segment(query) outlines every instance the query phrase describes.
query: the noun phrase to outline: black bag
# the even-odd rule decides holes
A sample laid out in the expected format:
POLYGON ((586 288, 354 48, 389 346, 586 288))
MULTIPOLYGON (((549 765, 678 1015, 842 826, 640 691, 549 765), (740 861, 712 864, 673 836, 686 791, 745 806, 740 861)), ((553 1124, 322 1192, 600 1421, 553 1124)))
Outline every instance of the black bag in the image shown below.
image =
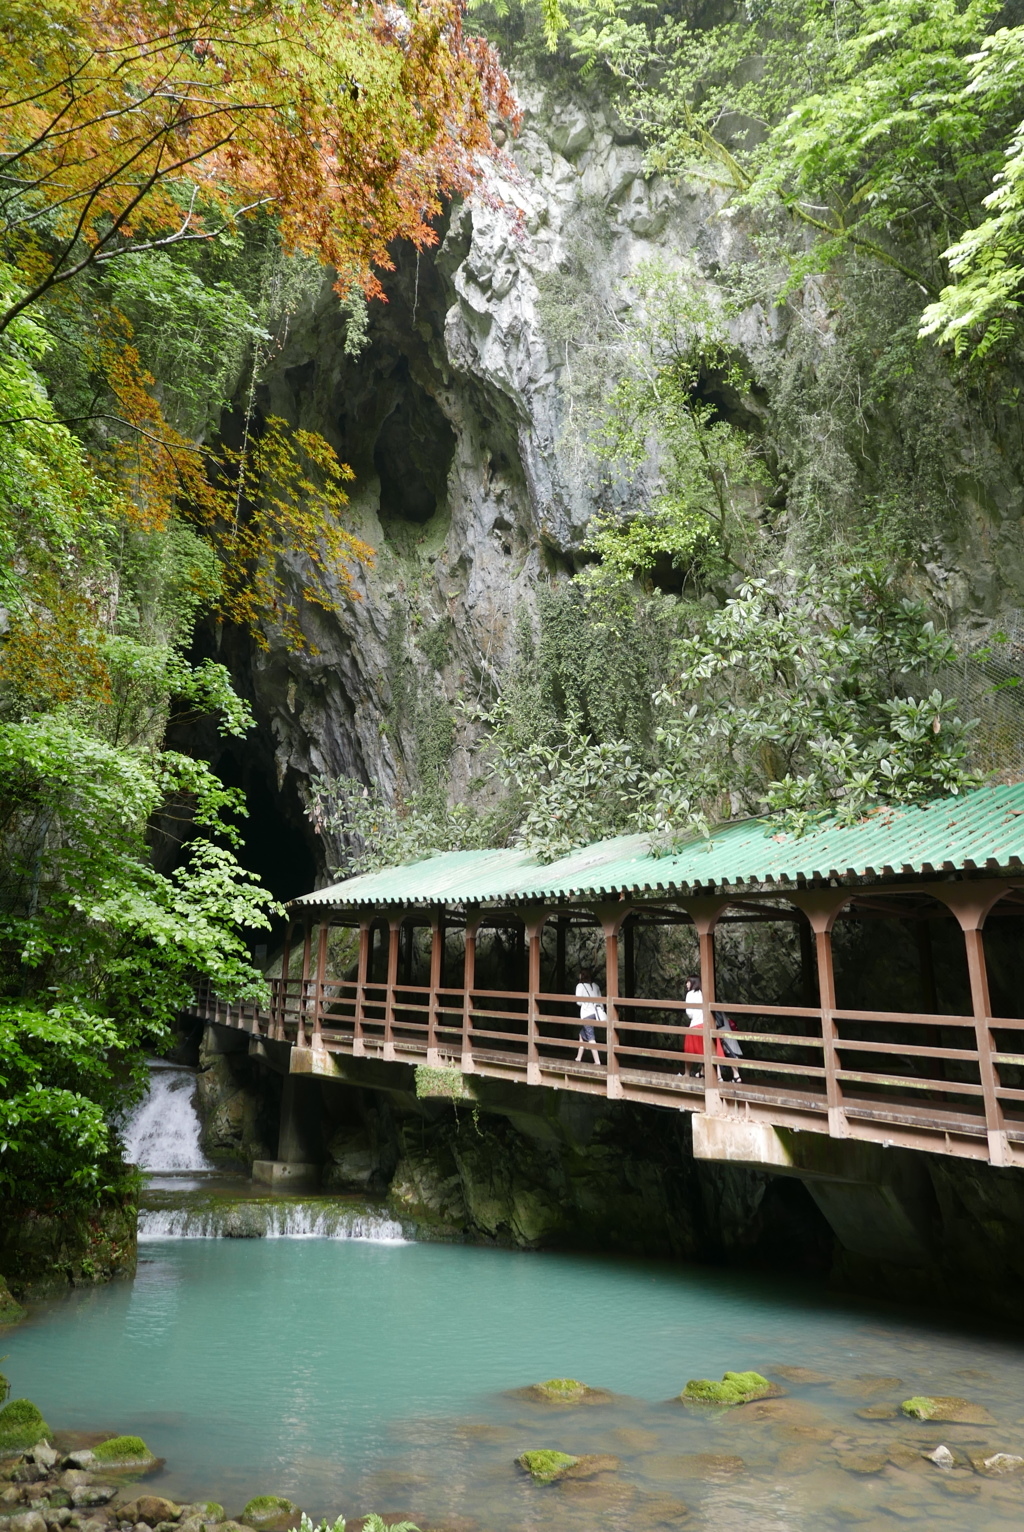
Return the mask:
MULTIPOLYGON (((731 1058, 739 1058, 743 1057, 742 1049, 738 1041, 727 1035, 727 1037, 721 1040, 724 1056, 731 1058)), ((730 1031, 734 1025, 731 1019, 724 1012, 716 1011, 713 1015, 716 1029, 730 1031)))

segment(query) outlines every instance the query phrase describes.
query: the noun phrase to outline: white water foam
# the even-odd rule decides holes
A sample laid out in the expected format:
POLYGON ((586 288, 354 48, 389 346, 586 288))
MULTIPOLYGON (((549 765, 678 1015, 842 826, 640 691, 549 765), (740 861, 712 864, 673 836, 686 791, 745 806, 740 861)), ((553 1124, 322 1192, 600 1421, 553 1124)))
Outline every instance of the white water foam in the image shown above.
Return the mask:
POLYGON ((164 1172, 206 1170, 212 1168, 200 1145, 201 1123, 194 1103, 195 1075, 185 1068, 154 1062, 150 1067, 150 1080, 147 1094, 135 1109, 125 1128, 125 1159, 150 1172, 164 1172))
POLYGON ((241 1202, 214 1207, 140 1210, 138 1221, 139 1242, 183 1238, 251 1237, 348 1240, 389 1244, 407 1243, 400 1223, 386 1215, 353 1210, 319 1202, 270 1204, 259 1202, 241 1202))

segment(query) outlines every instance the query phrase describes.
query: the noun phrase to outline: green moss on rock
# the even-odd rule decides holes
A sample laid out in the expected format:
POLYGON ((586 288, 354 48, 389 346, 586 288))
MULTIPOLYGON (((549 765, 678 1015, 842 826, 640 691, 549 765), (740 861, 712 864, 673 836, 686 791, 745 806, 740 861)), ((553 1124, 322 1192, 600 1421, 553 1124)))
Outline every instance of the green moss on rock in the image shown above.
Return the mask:
POLYGON ((118 1436, 101 1443, 92 1449, 94 1457, 98 1463, 107 1466, 123 1463, 127 1465, 137 1463, 155 1462, 155 1457, 142 1439, 135 1436, 118 1436))
POLYGON ((10 1452, 26 1450, 50 1435, 50 1429, 37 1407, 28 1400, 19 1399, 10 1401, 0 1412, 0 1452, 10 1452))
POLYGON ((527 1472, 537 1483, 548 1484, 554 1482, 566 1472, 580 1461, 577 1457, 552 1449, 537 1449, 524 1452, 517 1459, 517 1464, 527 1472))
MULTIPOLYGON (((17 1302, 10 1292, 3 1277, 0 1275, 0 1325, 13 1325, 24 1317, 25 1311, 17 1302)), ((6 1396, 4 1388, 6 1380, 0 1376, 0 1404, 6 1396)))
POLYGON ((973 1404, 959 1396, 915 1396, 902 1402, 900 1408, 905 1415, 920 1420, 974 1424, 994 1424, 993 1417, 985 1407, 973 1404))
POLYGON ((271 1495, 256 1496, 247 1503, 239 1519, 244 1524, 253 1528, 264 1528, 296 1516, 299 1512, 299 1508, 287 1499, 271 1495))
POLYGON ((532 1385, 532 1392, 544 1398, 557 1401, 574 1401, 583 1397, 590 1391, 587 1385, 577 1380, 556 1378, 532 1385))
POLYGON ((689 1380, 680 1397, 685 1403, 712 1404, 723 1406, 735 1406, 781 1394, 782 1389, 754 1371, 738 1372, 726 1371, 721 1382, 704 1379, 689 1380))

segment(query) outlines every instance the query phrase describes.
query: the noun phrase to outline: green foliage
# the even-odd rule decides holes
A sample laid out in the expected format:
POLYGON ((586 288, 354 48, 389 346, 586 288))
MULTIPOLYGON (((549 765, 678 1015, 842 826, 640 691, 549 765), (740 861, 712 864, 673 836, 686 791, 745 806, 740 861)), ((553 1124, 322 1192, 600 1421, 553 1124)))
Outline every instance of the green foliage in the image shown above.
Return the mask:
POLYGON ((339 875, 349 876, 383 867, 416 861, 440 851, 473 849, 495 844, 495 836, 500 834, 501 811, 487 815, 465 805, 447 806, 434 795, 413 795, 399 802, 390 800, 377 783, 369 787, 352 778, 319 776, 311 779, 309 816, 317 832, 327 839, 332 866, 339 875))
POLYGON ((50 1429, 36 1406, 27 1399, 10 1400, 0 1411, 0 1452, 26 1450, 50 1435, 50 1429))
MULTIPOLYGON (((981 201, 987 215, 965 231, 960 239, 943 253, 953 279, 922 314, 921 333, 952 344, 957 355, 969 354, 975 362, 983 362, 993 353, 1007 348, 1018 336, 1024 286, 1024 127, 1022 123, 1010 136, 1001 166, 992 174, 993 188, 981 201)), ((972 78, 962 94, 976 110, 979 104, 986 116, 1018 109, 1024 82, 1024 27, 999 29, 972 58, 972 78)))
POLYGON ((417 1065, 415 1072, 416 1094, 419 1099, 441 1098, 456 1101, 470 1098, 463 1072, 459 1067, 438 1067, 417 1065))
POLYGON ((708 26, 706 14, 690 7, 672 13, 632 4, 576 6, 570 16, 575 52, 585 68, 601 67, 621 83, 624 111, 646 136, 651 169, 709 181, 727 190, 733 202, 726 215, 746 206, 769 220, 782 214, 789 226, 790 282, 826 268, 850 250, 899 272, 934 301, 925 311, 923 330, 983 356, 1006 341, 1016 318, 1024 261, 1020 229, 1020 28, 1004 28, 988 37, 998 9, 990 0, 856 0, 780 0, 774 5, 743 7, 708 26))
POLYGON ((721 606, 671 602, 676 628, 662 682, 654 694, 650 737, 641 747, 613 730, 605 734, 571 707, 559 716, 538 707, 544 681, 535 678, 533 691, 514 675, 505 694, 485 716, 493 770, 510 791, 518 813, 518 840, 547 860, 613 833, 643 832, 663 845, 741 814, 769 813, 798 833, 825 812, 852 822, 878 803, 912 801, 957 792, 979 781, 970 766, 971 725, 958 718, 954 703, 922 679, 950 662, 953 652, 949 637, 936 631, 923 606, 903 595, 898 563, 862 558, 829 570, 812 567, 800 574, 778 572, 747 582, 721 606))
POLYGON ((636 493, 627 491, 627 510, 600 512, 591 522, 587 546, 600 555, 600 564, 587 573, 590 580, 618 582, 653 569, 660 555, 666 555, 677 568, 711 570, 741 561, 741 551, 755 534, 751 514, 770 479, 751 439, 722 417, 718 406, 704 395, 712 383, 717 394, 741 394, 746 382, 732 354, 721 320, 696 282, 658 261, 643 262, 630 277, 636 300, 623 322, 621 372, 606 401, 598 433, 599 452, 615 478, 630 483, 638 470, 654 467, 660 482, 647 508, 635 511, 636 493))
POLYGON ((954 653, 948 637, 935 631, 922 604, 903 597, 891 565, 864 562, 834 571, 811 568, 799 575, 780 573, 748 583, 723 607, 696 615, 676 645, 674 678, 658 697, 660 765, 651 782, 655 829, 671 836, 743 812, 777 813, 796 831, 824 812, 838 811, 843 822, 852 822, 878 802, 905 802, 956 792, 978 780, 968 767, 970 728, 955 715, 955 705, 935 690, 914 696, 912 678, 947 663, 954 653))
POLYGON ((105 276, 113 306, 127 317, 144 366, 159 380, 157 392, 169 421, 185 435, 199 440, 218 424, 219 412, 237 385, 247 351, 271 338, 251 304, 233 282, 225 280, 204 281, 186 249, 172 254, 157 251, 111 266, 105 276))

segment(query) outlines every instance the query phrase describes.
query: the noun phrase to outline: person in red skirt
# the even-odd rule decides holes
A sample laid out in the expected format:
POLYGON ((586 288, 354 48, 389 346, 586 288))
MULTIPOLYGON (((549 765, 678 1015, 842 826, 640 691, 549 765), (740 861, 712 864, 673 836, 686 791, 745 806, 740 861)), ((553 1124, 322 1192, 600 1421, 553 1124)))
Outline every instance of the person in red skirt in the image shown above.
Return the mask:
MULTIPOLYGON (((684 1053, 688 1055, 696 1055, 703 1059, 704 1048, 703 1037, 703 1011, 699 1008, 703 999, 697 976, 687 976, 684 1000, 687 1008, 688 1024, 688 1033, 684 1040, 684 1053)), ((724 1057, 724 1051, 721 1040, 716 1035, 715 1042, 715 1052, 720 1057, 724 1057)), ((690 1078, 694 1077, 694 1070, 688 1061, 684 1069, 685 1077, 690 1078)), ((697 1078, 703 1077, 703 1069, 701 1065, 695 1072, 697 1078)))

